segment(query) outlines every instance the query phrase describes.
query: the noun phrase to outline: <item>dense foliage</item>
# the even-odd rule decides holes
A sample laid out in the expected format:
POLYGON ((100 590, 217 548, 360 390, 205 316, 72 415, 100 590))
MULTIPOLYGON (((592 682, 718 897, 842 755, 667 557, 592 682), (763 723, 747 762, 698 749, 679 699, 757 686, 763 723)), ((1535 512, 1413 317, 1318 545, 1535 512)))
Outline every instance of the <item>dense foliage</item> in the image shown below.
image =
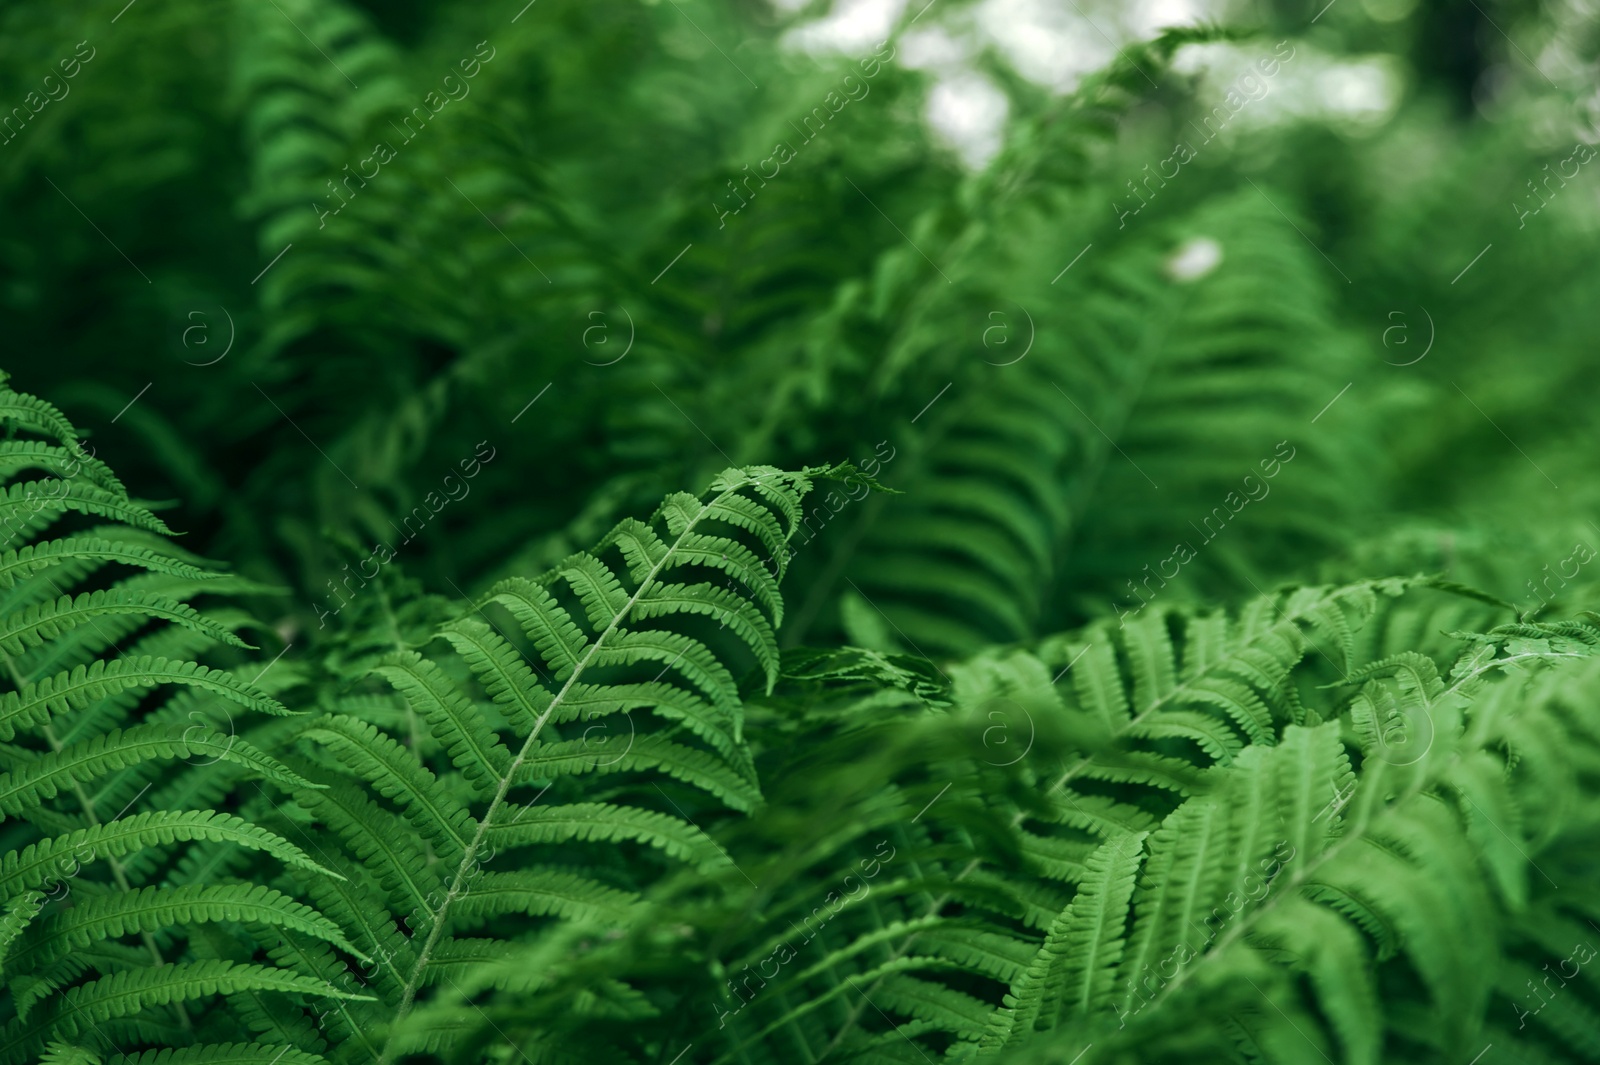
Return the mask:
POLYGON ((0 299, 9 331, 0 402, 0 1063, 960 1063, 1600 1061, 1600 613, 1592 340, 1599 48, 1587 2, 1207 3, 1202 20, 1150 4, 891 3, 871 39, 819 46, 826 4, 748 0, 538 0, 486 6, 414 0, 114 1, 86 8, 28 0, 0 8, 0 299), (948 116, 998 98, 1004 119, 961 135, 948 116))

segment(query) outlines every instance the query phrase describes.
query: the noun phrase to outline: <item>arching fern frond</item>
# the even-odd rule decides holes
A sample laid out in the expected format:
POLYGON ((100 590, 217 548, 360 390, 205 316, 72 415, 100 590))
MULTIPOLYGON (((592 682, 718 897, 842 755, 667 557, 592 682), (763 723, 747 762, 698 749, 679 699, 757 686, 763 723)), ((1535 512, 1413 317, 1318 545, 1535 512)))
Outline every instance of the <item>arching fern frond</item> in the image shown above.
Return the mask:
POLYGON ((1356 348, 1333 324, 1316 256, 1266 201, 1250 191, 1161 224, 1170 246, 1205 239, 1226 250, 1214 271, 1189 281, 1171 276, 1162 246, 1085 230, 1072 249, 1095 248, 1058 286, 1035 256, 1021 259, 1010 282, 973 319, 1001 319, 961 346, 927 323, 898 327, 898 346, 939 369, 923 378, 926 397, 941 397, 924 413, 914 401, 878 453, 890 481, 905 497, 808 508, 804 545, 816 537, 817 574, 791 639, 809 639, 831 596, 841 600, 843 629, 852 640, 908 652, 939 654, 1031 638, 1095 615, 1135 616, 1204 591, 1268 578, 1246 552, 1236 521, 1271 539, 1279 556, 1308 556, 1320 549, 1317 513, 1331 515, 1357 490, 1352 455, 1302 428, 1345 382, 1356 348))
MULTIPOLYGON (((1106 848, 1125 842, 1142 860, 1138 889, 1120 897, 1109 927, 1128 930, 1109 999, 1070 999, 1071 984, 1040 985, 1064 921, 1096 898, 1088 877, 1048 934, 1034 967, 1014 977, 1012 997, 992 1018, 988 1050, 1008 1062, 1056 1061, 1052 1047, 1089 1047, 1084 1060, 1114 1061, 1130 1051, 1148 1059, 1179 1053, 1288 1062, 1302 1060, 1309 1046, 1356 1063, 1482 1050, 1477 1026, 1492 995, 1511 991, 1495 979, 1503 950, 1526 948, 1493 934, 1463 937, 1461 928, 1525 927, 1531 940, 1539 923, 1515 924, 1533 886, 1556 898, 1522 813, 1573 782, 1520 773, 1514 750, 1558 732, 1569 749, 1548 764, 1600 765, 1600 740, 1592 723, 1567 717, 1561 703, 1595 675, 1593 634, 1564 624, 1505 626, 1470 636, 1449 669, 1412 652, 1357 665, 1304 707, 1304 721, 1275 720, 1268 735, 1212 768, 1210 785, 1165 815, 1156 831, 1114 834, 1097 854, 1104 872, 1106 848), (1049 1040, 1033 1040, 1030 1028, 1060 1028, 1049 1040)), ((1593 821, 1581 806, 1557 815, 1545 805, 1546 823, 1557 831, 1589 831, 1593 821)), ((1295 673, 1321 673, 1310 658, 1295 673)))
MULTIPOLYGON (((7 535, 0 566, 0 833, 0 966, 7 980, 0 1002, 0 1060, 17 1063, 46 1053, 60 1060, 93 1060, 103 1043, 124 1051, 195 1043, 198 1034, 184 1003, 254 989, 316 995, 341 993, 320 980, 271 965, 204 960, 189 941, 202 926, 291 928, 358 954, 330 922, 302 903, 262 884, 173 886, 168 879, 204 847, 246 867, 252 854, 327 876, 331 873, 286 839, 232 813, 167 803, 186 793, 218 802, 243 779, 302 789, 311 783, 238 733, 243 721, 214 728, 210 716, 190 717, 211 700, 252 714, 287 715, 287 707, 229 671, 189 659, 189 653, 248 650, 233 621, 184 600, 228 582, 181 551, 158 546, 169 530, 87 451, 64 417, 51 405, 11 391, 0 377, 0 418, 14 437, 0 445, 0 526, 7 535), (33 540, 56 522, 68 526, 54 540, 33 540), (16 476, 37 471, 54 476, 17 483, 16 476), (112 519, 113 524, 80 524, 84 518, 112 519)), ((212 1053, 195 1044, 193 1061, 212 1053)))
MULTIPOLYGON (((638 891, 684 864, 714 877, 739 876, 723 848, 703 831, 694 809, 752 810, 761 800, 743 736, 743 698, 737 677, 753 665, 765 689, 777 680, 778 583, 808 475, 755 467, 727 470, 702 498, 680 493, 667 497, 650 522, 624 521, 591 553, 577 553, 538 579, 508 578, 433 635, 451 651, 397 650, 371 672, 404 698, 417 739, 390 735, 382 723, 330 714, 304 728, 303 775, 331 786, 298 790, 298 804, 370 873, 341 886, 315 888, 347 938, 377 959, 369 985, 377 1001, 348 1006, 350 1021, 385 1041, 387 1061, 411 1045, 408 1024, 421 1000, 484 966, 498 970, 508 949, 571 926, 626 932, 638 916, 638 891), (493 951, 460 933, 474 929, 519 926, 525 930, 493 951)), ((354 1051, 335 1047, 332 1061, 354 1051)))

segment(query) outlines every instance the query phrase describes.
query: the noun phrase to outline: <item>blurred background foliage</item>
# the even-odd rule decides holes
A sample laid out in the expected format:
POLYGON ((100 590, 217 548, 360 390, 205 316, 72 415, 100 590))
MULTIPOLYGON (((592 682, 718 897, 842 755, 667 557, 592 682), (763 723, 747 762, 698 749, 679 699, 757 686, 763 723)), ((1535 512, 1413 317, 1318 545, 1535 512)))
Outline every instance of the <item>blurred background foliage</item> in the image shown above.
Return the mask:
POLYGON ((293 592, 264 607, 286 637, 340 623, 328 584, 388 543, 398 568, 437 594, 467 594, 588 545, 616 519, 732 464, 878 460, 881 481, 906 493, 825 507, 798 542, 786 643, 853 643, 937 655, 1028 639, 1139 605, 1141 597, 1237 604, 1278 582, 1440 570, 1534 611, 1580 601, 1591 571, 1551 578, 1579 544, 1600 546, 1592 394, 1597 180, 1576 151, 1596 134, 1594 4, 1588 0, 1350 0, 1290 2, 1039 0, 783 0, 539 0, 488 5, 332 0, 8 3, 0 13, 0 100, 14 117, 0 148, 0 298, 15 386, 59 403, 130 486, 181 503, 186 546, 293 592), (1264 461, 1287 455, 1266 496, 1234 508, 1264 461), (445 476, 488 452, 465 497, 445 501, 445 476), (414 512, 429 518, 407 543, 399 527, 414 512))

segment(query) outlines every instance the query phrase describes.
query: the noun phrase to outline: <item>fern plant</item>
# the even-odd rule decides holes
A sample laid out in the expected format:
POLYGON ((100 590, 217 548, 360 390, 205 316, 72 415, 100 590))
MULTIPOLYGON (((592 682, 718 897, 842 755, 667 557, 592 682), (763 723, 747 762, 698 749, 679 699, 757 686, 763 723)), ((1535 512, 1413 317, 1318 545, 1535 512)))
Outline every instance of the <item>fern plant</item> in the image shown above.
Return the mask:
POLYGON ((56 407, 0 389, 0 1061, 729 1065, 1600 1061, 1597 690, 1595 426, 1572 397, 1592 379, 1595 202, 1581 190, 1598 130, 1583 5, 983 3, 887 4, 881 44, 848 40, 863 20, 815 0, 517 0, 503 7, 400 0, 126 3, 85 11, 25 0, 1 6, 0 304, 34 390, 93 427, 99 458, 56 407), (987 162, 951 151, 944 119, 1004 100, 987 162), (370 578, 369 549, 419 506, 436 517, 370 578), (438 479, 481 445, 498 455, 470 485, 438 479), (1228 20, 1160 26, 1179 8, 1228 20))
MULTIPOLYGON (((1593 822, 1576 775, 1539 776, 1526 763, 1590 765, 1596 736, 1569 701, 1591 681, 1600 632, 1582 623, 1485 625, 1482 637, 1458 633, 1443 661, 1389 646, 1419 617, 1486 621, 1488 604, 1431 578, 1292 590, 1259 598, 1238 614, 1172 612, 935 666, 864 651, 790 654, 773 694, 747 700, 753 750, 769 804, 711 828, 738 869, 710 879, 691 871, 663 878, 636 903, 649 919, 613 922, 606 937, 581 928, 492 957, 486 948, 424 1012, 431 1030, 459 1040, 450 1061, 517 1052, 558 1061, 577 1048, 600 1048, 612 1060, 941 1060, 1070 1061, 1241 1060, 1449 1060, 1478 1035, 1511 986, 1495 976, 1501 959, 1573 930, 1590 896, 1525 913, 1546 868, 1580 890, 1590 879, 1554 841, 1581 839, 1593 822), (544 997, 559 988, 582 996, 560 1009, 544 997), (1551 829, 1543 842, 1526 831, 1535 815, 1551 829)), ((1546 1024, 1570 1026, 1585 1006, 1575 995, 1546 1024)))
POLYGON ((6 696, 4 969, 8 1007, 6 1059, 104 1060, 105 1044, 163 1061, 567 1060, 597 1053, 618 1061, 953 1061, 1300 1060, 1452 1060, 1520 1016, 1543 1046, 1574 1037, 1592 1008, 1576 989, 1530 1010, 1537 961, 1596 911, 1546 877, 1586 890, 1593 874, 1578 855, 1597 823, 1583 796, 1600 741, 1579 705, 1594 681, 1600 630, 1584 621, 1502 621, 1508 604, 1440 578, 1391 579, 1276 591, 1230 613, 1165 605, 1035 642, 934 661, 864 649, 778 651, 783 580, 815 477, 872 484, 852 467, 728 469, 703 496, 669 495, 648 523, 630 519, 537 579, 511 578, 456 606, 386 574, 317 664, 286 667, 277 689, 318 709, 308 717, 231 675, 175 656, 244 651, 239 616, 198 611, 182 599, 244 586, 159 543, 166 527, 89 454, 54 407, 7 392, 5 469, 71 471, 5 489, 23 545, 7 549, 0 641, 16 689, 6 696), (265 716, 262 724, 225 735, 211 725, 228 703, 265 716), (39 537, 77 517, 114 523, 39 537), (168 685, 186 689, 162 703, 142 694, 168 685))
MULTIPOLYGON (((1195 1054, 1257 1060, 1449 1060, 1499 1040, 1482 1025, 1496 977, 1533 883, 1546 875, 1523 811, 1538 808, 1555 834, 1591 824, 1582 805, 1562 816, 1549 807, 1552 792, 1577 786, 1571 777, 1555 785, 1527 773, 1519 750, 1558 734, 1571 748, 1570 765, 1588 764, 1597 741, 1591 723, 1564 714, 1551 695, 1591 678, 1600 631, 1584 623, 1502 625, 1467 641, 1446 670, 1413 650, 1354 666, 1322 689, 1355 690, 1328 710, 1288 703, 1292 716, 1210 772, 1205 786, 1157 821, 1121 824, 1090 855, 1076 893, 1052 922, 1037 955, 994 1016, 984 1046, 1009 1060, 1158 1060, 1195 1054)), ((1135 659, 1134 676, 1160 677, 1135 659)))
POLYGON ((210 875, 211 854, 249 851, 316 876, 334 875, 290 841, 225 809, 205 808, 248 780, 290 789, 313 785, 218 721, 249 714, 287 715, 289 709, 240 676, 193 660, 213 648, 250 649, 229 623, 184 601, 230 581, 163 540, 171 531, 148 507, 135 501, 54 406, 9 389, 0 378, 0 414, 8 432, 0 447, 0 515, 8 538, 0 557, 0 654, 5 664, 5 692, 0 698, 0 906, 0 962, 6 979, 1 1060, 20 1063, 46 1052, 66 1058, 136 1044, 182 1046, 181 1061, 218 1061, 291 1051, 288 1046, 234 1046, 237 1029, 203 1008, 221 995, 267 991, 310 997, 347 994, 312 977, 257 959, 219 960, 202 943, 204 929, 235 936, 244 927, 287 929, 357 952, 334 924, 294 898, 260 883, 210 875))
MULTIPOLYGON (((496 963, 570 934, 561 925, 626 927, 641 905, 640 892, 680 862, 709 876, 737 872, 727 854, 696 826, 707 804, 748 811, 760 802, 735 671, 752 665, 767 688, 779 670, 774 628, 782 621, 781 577, 810 476, 754 466, 721 474, 703 499, 681 493, 667 497, 651 521, 624 520, 591 552, 578 553, 538 580, 509 578, 413 647, 397 649, 370 670, 387 688, 345 694, 342 707, 306 722, 294 766, 319 785, 301 787, 287 815, 339 840, 338 879, 304 878, 320 907, 373 959, 361 1002, 341 1002, 315 1019, 327 1035, 308 1035, 331 1060, 394 1060, 412 1053, 444 1051, 464 1019, 415 1025, 421 1004, 491 969, 518 986, 539 987, 526 971, 496 963)), ((334 979, 344 965, 331 945, 288 931, 274 957, 322 979, 334 979)), ((641 1009, 636 993, 612 980, 576 1000, 580 1011, 641 1009)), ((560 1002, 571 1009, 575 995, 564 988, 560 1002)))

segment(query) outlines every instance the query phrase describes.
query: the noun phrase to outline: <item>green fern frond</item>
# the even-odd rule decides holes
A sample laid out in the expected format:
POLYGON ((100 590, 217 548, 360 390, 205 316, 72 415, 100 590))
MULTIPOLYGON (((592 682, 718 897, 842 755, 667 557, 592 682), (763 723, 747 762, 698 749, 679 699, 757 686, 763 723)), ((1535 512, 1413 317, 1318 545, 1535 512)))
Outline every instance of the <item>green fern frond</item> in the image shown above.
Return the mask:
POLYGON ((39 756, 22 770, 0 774, 0 817, 18 817, 63 791, 105 775, 150 760, 196 757, 233 762, 288 788, 314 786, 237 736, 227 736, 194 726, 143 725, 110 733, 39 756))
POLYGON ((0 1050, 0 1063, 19 1065, 51 1038, 76 1037, 104 1022, 131 1016, 144 1009, 220 994, 227 994, 246 988, 356 1000, 366 997, 346 992, 325 983, 272 967, 220 961, 206 961, 135 970, 107 976, 69 991, 32 1019, 12 1021, 4 1030, 4 1050, 0 1050))
POLYGON ((147 1051, 127 1058, 128 1065, 225 1065, 232 1062, 241 1065, 325 1065, 325 1058, 290 1047, 230 1043, 147 1051))
POLYGON ((311 783, 238 730, 254 728, 253 715, 289 715, 288 708, 251 683, 190 656, 250 648, 235 632, 242 615, 200 610, 187 601, 199 595, 258 591, 258 587, 231 580, 162 541, 172 533, 84 448, 67 420, 52 406, 0 387, 0 420, 45 438, 0 441, 0 517, 9 536, 0 560, 0 655, 7 681, 0 697, 0 837, 0 896, 8 901, 0 959, 6 972, 5 1060, 89 1053, 67 1042, 89 1035, 142 1048, 195 1041, 186 999, 333 990, 284 968, 222 961, 202 948, 207 929, 266 926, 322 939, 355 956, 363 955, 328 919, 262 883, 204 883, 206 869, 270 876, 264 857, 322 876, 334 875, 285 838, 234 812, 220 812, 237 784, 314 790, 311 783), (56 539, 28 542, 59 520, 67 527, 56 539), (15 476, 34 469, 59 477, 16 483, 15 476), (112 520, 85 526, 83 517, 112 520))
POLYGON ((540 870, 531 872, 485 873, 473 883, 471 890, 457 906, 457 914, 468 925, 510 913, 538 916, 555 915, 569 921, 617 926, 626 924, 634 915, 637 897, 584 877, 556 870, 540 870))
POLYGON ((410 822, 444 858, 458 857, 464 851, 476 827, 466 809, 444 792, 432 771, 417 762, 406 749, 375 726, 346 716, 332 716, 314 721, 302 735, 338 752, 342 763, 367 782, 380 794, 404 807, 410 822))
POLYGON ((144 848, 198 840, 233 843, 266 853, 291 866, 334 876, 293 844, 236 816, 210 811, 152 811, 32 843, 20 852, 8 852, 0 862, 0 897, 9 899, 23 891, 33 890, 55 879, 72 876, 86 861, 120 858, 144 848))
POLYGON ((496 849, 573 840, 602 841, 634 840, 659 849, 672 856, 703 868, 726 863, 727 859, 711 840, 679 818, 649 810, 595 803, 576 803, 547 808, 507 805, 505 819, 490 828, 486 838, 496 849))
POLYGON ((88 565, 100 565, 113 562, 142 567, 151 571, 196 580, 214 579, 217 575, 201 567, 138 544, 90 536, 44 541, 6 551, 0 558, 0 588, 8 588, 42 570, 72 562, 83 564, 79 574, 87 571, 88 565))
MULTIPOLYGON (((410 740, 392 737, 377 723, 330 715, 301 731, 317 762, 357 782, 298 792, 298 805, 331 830, 377 883, 369 911, 401 915, 414 940, 386 982, 382 1007, 355 1010, 397 1047, 422 990, 451 989, 452 975, 499 968, 502 950, 458 938, 459 932, 517 917, 626 928, 643 918, 640 895, 611 867, 617 843, 651 850, 700 870, 728 869, 731 860, 666 791, 627 781, 635 773, 691 785, 734 810, 753 810, 760 801, 750 754, 741 742, 742 700, 732 667, 741 646, 770 686, 778 675, 776 580, 786 535, 779 517, 791 521, 809 484, 804 476, 757 466, 721 475, 705 501, 683 494, 668 497, 650 524, 627 520, 593 552, 571 555, 540 580, 508 579, 495 586, 476 609, 505 609, 521 632, 498 626, 486 612, 457 618, 435 630, 455 658, 399 650, 373 671, 402 695, 412 725, 410 740), (545 854, 572 853, 582 843, 594 844, 586 866, 546 865, 545 854), (572 801, 569 789, 594 780, 601 801, 572 801), (758 577, 749 567, 759 549, 774 558, 758 577), (731 587, 693 579, 718 570, 735 581, 731 587), (630 791, 670 812, 617 800, 630 791), (594 737, 619 722, 627 734, 594 737), (530 802, 512 797, 534 787, 530 802)), ((383 916, 354 928, 365 878, 311 889, 353 942, 383 943, 393 937, 383 916)))
POLYGON ((39 515, 47 513, 52 517, 71 512, 118 520, 137 528, 167 535, 173 533, 159 518, 121 494, 104 489, 85 481, 51 480, 47 481, 11 483, 0 491, 0 527, 15 529, 18 525, 40 521, 39 515))
MULTIPOLYGON (((61 447, 37 441, 8 440, 0 443, 0 477, 9 480, 24 469, 51 471, 72 467, 75 473, 80 469, 85 471, 90 482, 115 495, 126 496, 126 489, 105 464, 77 447, 61 447)), ((70 443, 76 445, 75 439, 62 437, 70 443)))
POLYGON ((465 779, 473 784, 479 797, 491 794, 495 784, 507 774, 512 761, 511 752, 493 736, 486 723, 455 684, 447 678, 437 665, 414 652, 403 652, 390 664, 379 667, 375 672, 391 682, 413 708, 427 723, 433 736, 445 748, 465 779))
POLYGON ((993 1048, 1025 1037, 1037 1027, 1054 1028, 1057 1012, 1088 1013, 1106 1008, 1112 1000, 1114 979, 1125 950, 1124 937, 1136 874, 1142 861, 1144 834, 1138 833, 1102 844, 1088 859, 1085 876, 1072 903, 1050 927, 1035 959, 1014 982, 1005 1007, 990 1019, 984 1045, 993 1048))
POLYGON ((75 597, 63 596, 56 601, 34 605, 20 612, 7 615, 0 631, 0 649, 16 657, 81 625, 93 624, 96 617, 120 614, 171 621, 203 632, 224 645, 252 649, 231 632, 185 604, 163 597, 116 590, 100 590, 75 597))
MULTIPOLYGON (((1435 1028, 1440 1050, 1464 1044, 1465 1021, 1483 1010, 1495 949, 1486 939, 1463 940, 1456 930, 1494 924, 1497 905, 1520 909, 1527 895, 1528 845, 1517 841, 1518 821, 1501 741, 1494 730, 1539 706, 1539 686, 1556 685, 1574 652, 1540 632, 1500 643, 1492 660, 1469 640, 1447 682, 1432 659, 1405 653, 1351 669, 1348 680, 1365 684, 1344 718, 1313 727, 1279 723, 1274 745, 1253 744, 1211 771, 1217 778, 1206 794, 1186 800, 1149 839, 1141 889, 1132 898, 1128 954, 1118 973, 1117 1028, 1145 1032, 1146 1046, 1181 1045, 1162 1019, 1207 995, 1229 1020, 1208 1026, 1207 1045, 1221 1047, 1246 1030, 1272 1061, 1293 1053, 1295 1025, 1309 1038, 1336 1040, 1353 1061, 1379 1061, 1387 1013, 1404 1008, 1384 1001, 1372 967, 1402 954, 1438 1022, 1408 1021, 1414 1031, 1435 1028), (1373 731, 1352 729, 1387 677, 1428 706, 1426 749, 1394 747, 1373 731), (1466 714, 1492 711, 1520 692, 1516 718, 1493 714, 1468 732, 1466 714), (1543 668, 1543 681, 1488 680, 1511 665, 1543 668), (1246 981, 1238 1009, 1217 1004, 1218 989, 1246 981), (1261 993, 1285 1012, 1259 1013, 1261 993), (1308 976, 1303 1005, 1293 974, 1308 976), (1326 1019, 1331 1034, 1320 1036, 1313 1011, 1326 1019)), ((991 1028, 991 1047, 1005 1046, 1008 1027, 991 1028)), ((1012 984, 1019 994, 1030 985, 1021 974, 1012 984)), ((1079 1029, 1093 1039, 1094 1017, 1079 1029)))
POLYGON ((1597 156, 1586 4, 1296 4, 1253 29, 1205 22, 1150 32, 1151 11, 1272 5, 1012 4, 967 0, 882 4, 881 44, 865 45, 821 0, 523 0, 491 10, 429 0, 97 5, 0 4, 0 67, 18 72, 0 126, 0 307, 44 402, 0 377, 0 1065, 936 1065, 1600 1064, 1600 552, 1592 390, 1597 204, 1563 170, 1597 156), (1065 65, 1036 62, 1060 36, 1084 36, 1065 65))
POLYGON ((343 784, 337 784, 320 791, 302 791, 298 801, 342 838, 362 865, 373 874, 384 890, 386 906, 401 914, 413 914, 419 919, 433 919, 434 901, 444 891, 439 871, 425 860, 423 851, 405 830, 403 821, 374 803, 359 789, 343 784))
POLYGON ((111 895, 88 900, 31 927, 7 958, 13 972, 42 971, 66 954, 104 940, 201 922, 233 921, 252 922, 286 928, 321 939, 365 961, 367 957, 344 938, 335 924, 309 907, 265 886, 214 886, 194 885, 179 887, 148 887, 132 893, 111 895))
POLYGON ((246 708, 267 714, 287 714, 291 712, 277 701, 260 694, 224 671, 194 663, 176 662, 147 656, 134 660, 120 659, 110 662, 98 659, 94 663, 27 685, 19 691, 6 692, 0 699, 0 740, 10 739, 18 730, 37 726, 66 711, 82 709, 131 689, 146 689, 162 684, 189 685, 223 697, 246 708))

